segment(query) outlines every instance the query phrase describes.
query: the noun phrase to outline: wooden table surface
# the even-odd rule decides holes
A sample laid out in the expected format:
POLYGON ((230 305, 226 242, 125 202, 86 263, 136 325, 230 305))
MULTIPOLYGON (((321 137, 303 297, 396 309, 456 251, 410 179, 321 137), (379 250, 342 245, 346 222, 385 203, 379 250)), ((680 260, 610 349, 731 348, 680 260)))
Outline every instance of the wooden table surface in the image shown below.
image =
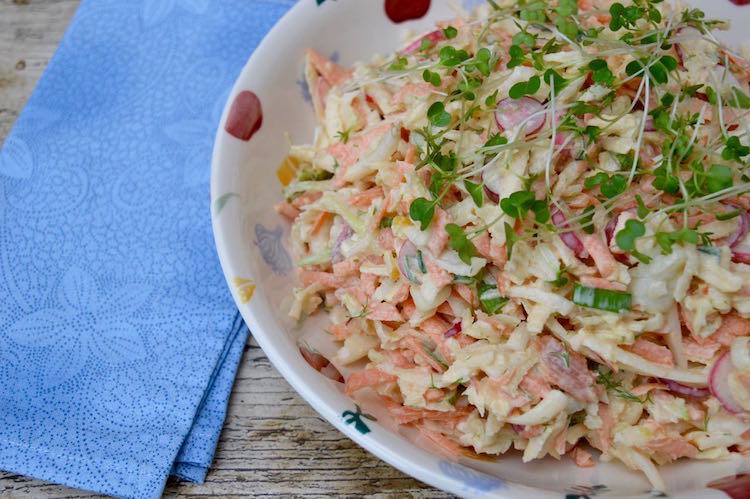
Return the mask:
MULTIPOLYGON (((164 495, 171 497, 244 496, 320 497, 343 496, 398 497, 451 497, 406 476, 363 450, 324 421, 292 389, 270 363, 258 346, 252 340, 246 348, 214 462, 205 484, 199 485, 170 481, 164 495)), ((80 0, 0 0, 0 144, 4 140, 49 60, 80 0)), ((0 497, 36 498, 41 497, 93 497, 87 493, 0 471, 0 497)))

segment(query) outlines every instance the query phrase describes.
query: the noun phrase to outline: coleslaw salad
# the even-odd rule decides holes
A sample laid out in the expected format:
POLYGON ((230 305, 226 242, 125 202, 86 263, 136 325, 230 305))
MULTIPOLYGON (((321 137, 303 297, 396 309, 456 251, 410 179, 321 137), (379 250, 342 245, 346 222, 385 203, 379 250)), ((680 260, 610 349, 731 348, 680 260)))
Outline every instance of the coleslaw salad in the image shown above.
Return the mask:
POLYGON ((342 343, 332 365, 355 366, 345 381, 347 394, 375 391, 398 423, 414 427, 449 455, 501 454, 516 448, 525 460, 567 456, 580 466, 593 466, 592 446, 604 460, 616 459, 646 474, 656 490, 665 491, 657 465, 677 459, 720 459, 750 451, 750 265, 748 156, 748 61, 717 42, 711 32, 723 23, 705 19, 701 12, 645 0, 637 2, 495 2, 406 42, 402 51, 348 69, 310 50, 305 71, 318 120, 314 143, 292 146, 286 164, 295 170, 277 210, 292 222, 292 245, 301 285, 295 290, 290 315, 297 320, 323 310, 330 318, 329 334, 342 343))

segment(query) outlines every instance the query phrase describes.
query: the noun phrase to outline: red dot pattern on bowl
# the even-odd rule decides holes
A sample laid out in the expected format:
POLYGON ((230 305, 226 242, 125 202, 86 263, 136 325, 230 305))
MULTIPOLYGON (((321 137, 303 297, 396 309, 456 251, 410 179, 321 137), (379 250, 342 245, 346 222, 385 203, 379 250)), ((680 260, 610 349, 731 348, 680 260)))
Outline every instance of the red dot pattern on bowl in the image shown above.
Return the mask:
POLYGON ((736 5, 741 6, 748 5, 750 4, 750 0, 730 0, 730 2, 736 5))
POLYGON ((431 0, 385 0, 385 12, 389 19, 395 23, 399 23, 411 20, 419 19, 426 15, 431 5, 431 0))
POLYGON ((225 126, 225 131, 234 137, 247 142, 262 126, 263 116, 261 102, 257 95, 250 91, 241 91, 235 98, 230 109, 228 117, 225 126))

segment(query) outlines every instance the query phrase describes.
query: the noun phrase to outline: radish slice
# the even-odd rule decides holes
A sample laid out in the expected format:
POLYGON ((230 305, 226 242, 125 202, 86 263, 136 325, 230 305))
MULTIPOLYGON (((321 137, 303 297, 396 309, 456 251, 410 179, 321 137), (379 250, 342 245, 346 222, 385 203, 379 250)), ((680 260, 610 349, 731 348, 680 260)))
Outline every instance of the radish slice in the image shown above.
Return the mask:
POLYGON ((659 379, 659 381, 667 386, 669 390, 677 394, 695 398, 705 398, 711 395, 710 394, 709 390, 704 388, 699 388, 687 386, 668 379, 659 379))
POLYGON ((555 146, 563 146, 567 141, 571 133, 567 132, 557 132, 555 138, 555 143, 554 141, 555 146))
POLYGON ((742 337, 740 338, 735 338, 731 346, 731 352, 732 364, 738 369, 750 371, 750 338, 746 337, 742 337))
POLYGON ((431 45, 434 45, 441 41, 445 40, 445 33, 441 30, 436 30, 425 35, 419 38, 410 44, 404 49, 402 50, 401 54, 405 55, 409 55, 417 52, 420 48, 423 40, 428 39, 431 43, 431 45))
POLYGON ((300 345, 299 350, 303 357, 310 366, 317 371, 321 371, 325 367, 330 364, 329 360, 320 354, 312 351, 300 345))
POLYGON ((733 249, 733 256, 732 258, 733 262, 738 263, 750 264, 750 247, 742 245, 744 246, 738 246, 733 249))
POLYGON ((582 91, 583 91, 591 87, 594 83, 593 76, 593 72, 588 72, 588 73, 580 89, 582 91))
MULTIPOLYGON (((684 63, 685 58, 683 50, 680 44, 681 43, 674 43, 675 54, 676 54, 679 66, 682 68, 685 68, 684 63)), ((682 31, 683 30, 679 30, 678 29, 677 34, 682 31)))
POLYGON ((497 168, 483 168, 481 175, 485 193, 488 195, 489 200, 495 204, 500 202, 500 193, 503 183, 503 177, 497 168))
POLYGON ((332 380, 340 383, 344 383, 344 378, 335 366, 331 362, 320 370, 321 374, 322 374, 332 380))
POLYGON ((399 269, 404 276, 410 281, 417 284, 421 284, 421 280, 418 276, 427 272, 421 253, 411 241, 405 240, 400 249, 397 261, 399 269))
MULTIPOLYGON (((572 250, 578 258, 583 258, 587 257, 585 248, 582 242, 574 232, 570 231, 568 232, 561 232, 559 235, 562 241, 572 250)), ((556 227, 561 228, 568 227, 568 223, 563 213, 559 210, 555 210, 552 216, 552 220, 556 227)))
POLYGON ((498 204, 500 200, 499 194, 493 191, 486 185, 484 185, 484 191, 488 198, 488 200, 494 204, 498 204))
POLYGON ((331 255, 331 259, 332 263, 339 263, 345 259, 345 258, 341 251, 341 246, 343 242, 347 240, 353 235, 353 231, 351 227, 347 224, 345 224, 342 229, 337 238, 332 249, 331 255))
POLYGON ((682 336, 682 327, 677 306, 673 305, 667 317, 665 328, 665 338, 667 345, 672 352, 676 366, 682 369, 688 368, 688 360, 686 356, 682 336))
POLYGON ((609 221, 605 227, 605 233, 607 244, 610 245, 614 235, 617 224, 618 223, 620 214, 619 213, 612 217, 609 221))
POLYGON ((739 222, 737 230, 728 238, 727 243, 732 249, 733 257, 733 262, 740 263, 750 264, 750 247, 741 244, 750 231, 750 215, 745 211, 741 211, 739 218, 739 222))
POLYGON ((560 152, 568 152, 572 158, 578 160, 583 158, 585 153, 585 141, 579 137, 576 137, 571 133, 563 131, 557 131, 555 138, 555 146, 560 148, 560 152))
POLYGON ((737 230, 727 241, 727 244, 732 248, 734 248, 742 242, 742 241, 750 230, 750 215, 744 211, 739 214, 739 222, 737 230))
POLYGON ((311 351, 301 345, 299 348, 300 353, 310 366, 314 369, 330 379, 342 383, 344 382, 344 378, 337 369, 327 358, 316 352, 311 351))
POLYGON ((644 131, 647 132, 651 132, 656 131, 653 118, 649 116, 646 120, 644 127, 644 131))
POLYGON ((728 377, 732 369, 731 355, 727 351, 717 360, 711 369, 708 380, 711 394, 715 396, 726 410, 732 413, 737 413, 744 412, 742 408, 732 395, 728 381, 728 377))
MULTIPOLYGON (((685 52, 682 46, 678 41, 673 44, 674 47, 679 66, 684 69, 685 67, 685 52)), ((675 36, 678 37, 686 33, 692 32, 701 37, 701 33, 697 30, 689 27, 687 28, 681 28, 675 31, 675 36)))
POLYGON ((523 97, 519 99, 505 98, 499 102, 495 114, 495 119, 498 126, 501 130, 509 130, 524 123, 527 136, 534 133, 544 126, 546 119, 544 111, 544 106, 538 101, 529 97, 523 97))
POLYGON ((454 324, 447 330, 445 331, 444 336, 445 338, 449 338, 454 336, 461 332, 462 330, 462 326, 460 321, 459 321, 454 324))

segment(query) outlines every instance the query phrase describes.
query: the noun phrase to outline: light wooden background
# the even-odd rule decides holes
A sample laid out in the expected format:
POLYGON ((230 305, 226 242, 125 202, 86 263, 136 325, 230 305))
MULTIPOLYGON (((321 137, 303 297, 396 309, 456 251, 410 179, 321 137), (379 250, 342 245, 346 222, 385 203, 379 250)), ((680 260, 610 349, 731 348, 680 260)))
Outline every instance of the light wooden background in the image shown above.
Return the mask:
MULTIPOLYGON (((345 496, 442 498, 450 496, 420 484, 364 451, 324 421, 297 395, 272 366, 255 343, 251 342, 246 349, 231 401, 228 416, 213 466, 205 484, 200 486, 170 481, 164 495, 172 497, 245 496, 317 497, 345 496)), ((0 0, 0 144, 4 140, 44 69, 80 0, 0 0)), ((7 473, 0 472, 0 496, 24 498, 93 497, 86 493, 7 473)))

